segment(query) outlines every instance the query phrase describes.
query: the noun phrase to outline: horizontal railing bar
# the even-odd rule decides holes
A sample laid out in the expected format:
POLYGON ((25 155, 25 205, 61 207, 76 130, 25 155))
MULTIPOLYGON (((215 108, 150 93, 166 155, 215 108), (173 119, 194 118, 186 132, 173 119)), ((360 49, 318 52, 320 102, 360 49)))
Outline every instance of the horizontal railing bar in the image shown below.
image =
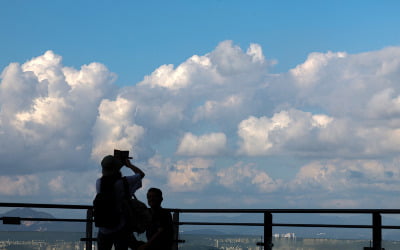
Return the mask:
MULTIPOLYGON (((179 209, 167 208, 168 211, 182 213, 259 213, 269 213, 273 214, 278 213, 283 213, 290 214, 288 213, 307 214, 371 214, 375 213, 386 214, 400 214, 400 209, 179 209)), ((94 206, 88 205, 51 204, 29 203, 0 203, 0 207, 19 207, 42 208, 71 209, 92 209, 94 206)), ((348 228, 373 228, 373 225, 346 225, 324 224, 300 224, 296 223, 292 224, 288 223, 273 223, 272 226, 277 227, 325 227, 348 228)), ((237 223, 215 222, 179 222, 179 225, 219 225, 242 226, 264 226, 264 223, 237 223)), ((94 220, 82 219, 73 219, 51 218, 19 218, 20 220, 27 221, 48 221, 71 222, 89 222, 94 220)), ((382 224, 381 229, 400 229, 400 226, 392 226, 388 225, 384 226, 382 224)))
MULTIPOLYGON (((373 225, 346 225, 342 224, 338 225, 332 224, 291 224, 285 223, 287 224, 279 223, 274 223, 271 225, 278 227, 323 227, 342 228, 373 228, 373 225)), ((400 229, 400 226, 387 225, 385 226, 381 226, 382 229, 400 229)))
MULTIPOLYGON (((373 226, 371 225, 355 225, 333 224, 304 224, 292 223, 294 224, 288 223, 273 223, 272 226, 277 227, 320 227, 341 228, 373 228, 373 226)), ((264 224, 262 223, 239 223, 219 222, 179 222, 179 225, 213 225, 234 226, 264 226, 264 224)), ((389 225, 385 226, 382 226, 382 229, 400 229, 400 226, 394 226, 389 225)))
POLYGON ((382 229, 400 229, 400 226, 381 226, 382 229))
POLYGON ((400 209, 184 209, 171 208, 167 209, 172 212, 187 213, 267 213, 293 213, 306 214, 310 213, 339 214, 369 214, 373 213, 390 214, 400 214, 400 209))
MULTIPOLYGON (((301 224, 295 223, 297 224, 285 223, 273 223, 272 226, 279 227, 322 227, 345 228, 372 228, 372 225, 345 225, 339 224, 341 225, 335 224, 301 224)), ((264 226, 264 223, 240 223, 218 222, 179 222, 179 225, 216 225, 239 226, 264 226)), ((17 217, 22 221, 44 221, 67 222, 88 222, 88 219, 74 219, 52 218, 29 218, 17 217)), ((386 225, 388 226, 382 226, 382 229, 400 229, 400 226, 392 226, 386 225)), ((0 220, 4 219, 2 217, 0 220)))
POLYGON ((273 226, 282 227, 318 227, 337 228, 373 228, 373 226, 371 225, 353 225, 335 224, 299 224, 281 223, 274 223, 273 226))
MULTIPOLYGON (((355 214, 353 213, 362 214, 378 213, 385 214, 400 214, 400 209, 188 209, 168 208, 166 209, 172 212, 189 213, 266 213, 264 212, 273 213, 326 213, 335 214, 342 213, 355 214)), ((90 209, 94 207, 90 205, 81 205, 59 204, 51 204, 29 203, 4 203, 0 202, 0 207, 23 207, 46 208, 76 209, 90 209)))
POLYGON ((177 224, 182 225, 223 225, 240 226, 264 226, 264 224, 262 223, 238 223, 220 222, 180 222, 177 224))
MULTIPOLYGON (((343 228, 372 228, 372 225, 352 225, 324 224, 302 224, 292 223, 294 224, 286 223, 273 223, 272 226, 277 227, 322 227, 343 228)), ((264 224, 262 223, 237 223, 217 222, 181 222, 178 224, 183 225, 217 225, 238 226, 264 226, 264 224)))
POLYGON ((48 208, 67 209, 90 209, 94 206, 86 205, 79 205, 59 204, 48 204, 28 203, 1 203, 0 201, 0 207, 20 207, 39 208, 48 208))
MULTIPOLYGON (((55 218, 31 218, 15 217, 22 221, 50 221, 67 222, 90 222, 89 220, 85 219, 73 219, 55 218)), ((8 218, 6 217, 1 217, 0 220, 3 220, 3 218, 8 218)), ((91 221, 93 221, 92 219, 91 221)))

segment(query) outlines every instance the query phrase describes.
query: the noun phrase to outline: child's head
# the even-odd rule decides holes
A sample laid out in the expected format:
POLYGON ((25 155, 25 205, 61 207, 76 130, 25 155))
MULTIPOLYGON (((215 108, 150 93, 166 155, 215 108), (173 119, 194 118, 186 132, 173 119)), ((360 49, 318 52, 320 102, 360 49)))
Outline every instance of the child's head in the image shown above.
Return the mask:
POLYGON ((156 188, 152 187, 154 188, 150 188, 147 193, 147 197, 148 205, 153 208, 160 207, 163 199, 162 192, 160 189, 156 188))

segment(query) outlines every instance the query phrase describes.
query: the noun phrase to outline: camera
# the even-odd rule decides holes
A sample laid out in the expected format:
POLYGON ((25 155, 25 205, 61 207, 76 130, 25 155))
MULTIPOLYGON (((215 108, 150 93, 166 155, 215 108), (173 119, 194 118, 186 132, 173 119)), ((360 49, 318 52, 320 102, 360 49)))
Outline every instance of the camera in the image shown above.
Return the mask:
POLYGON ((129 151, 120 150, 114 149, 114 157, 119 160, 123 162, 124 164, 127 159, 132 159, 132 157, 129 157, 129 151))

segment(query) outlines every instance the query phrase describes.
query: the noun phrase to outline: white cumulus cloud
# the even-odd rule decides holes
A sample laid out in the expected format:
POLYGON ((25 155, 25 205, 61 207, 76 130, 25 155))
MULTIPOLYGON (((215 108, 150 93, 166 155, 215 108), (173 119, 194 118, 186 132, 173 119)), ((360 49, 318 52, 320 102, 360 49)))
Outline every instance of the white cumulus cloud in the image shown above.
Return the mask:
POLYGON ((16 168, 4 168, 11 172, 21 169, 27 173, 45 170, 54 170, 65 167, 65 163, 69 162, 72 168, 84 169, 88 162, 87 153, 91 151, 92 140, 91 135, 92 126, 97 114, 97 108, 102 99, 110 95, 116 76, 103 65, 96 63, 84 66, 79 70, 68 68, 62 65, 62 57, 51 51, 47 51, 42 55, 32 59, 21 65, 13 63, 3 70, 1 76, 0 93, 1 147, 0 154, 3 159, 3 164, 7 166, 15 161, 15 152, 19 152, 23 157, 16 168))
POLYGON ((30 175, 18 175, 16 176, 0 176, 0 193, 1 195, 12 196, 14 195, 25 196, 36 194, 36 193, 39 189, 39 180, 36 176, 30 175))
MULTIPOLYGON (((121 87, 114 84, 118 77, 103 64, 92 62, 77 68, 64 66, 62 56, 50 51, 22 63, 11 63, 1 72, 0 91, 0 152, 2 177, 1 195, 49 192, 52 196, 72 194, 84 199, 77 191, 93 184, 95 175, 100 173, 99 160, 115 148, 130 150, 134 159, 146 172, 146 186, 154 184, 173 192, 213 192, 215 187, 234 191, 238 182, 243 193, 256 190, 258 194, 266 194, 283 205, 302 204, 301 200, 309 197, 307 191, 316 196, 315 206, 351 206, 371 204, 368 197, 356 199, 363 189, 373 191, 385 201, 392 202, 390 190, 398 190, 399 173, 397 169, 400 144, 400 46, 356 54, 341 52, 312 53, 294 69, 278 74, 269 73, 274 60, 267 60, 261 45, 252 43, 245 50, 230 41, 221 41, 215 49, 203 55, 192 55, 178 65, 162 64, 139 83, 121 87), (39 178, 39 173, 49 173, 46 179, 39 178), (69 188, 62 187, 74 182, 78 182, 69 188), (348 202, 357 199, 355 203, 348 202)), ((257 199, 249 195, 246 200, 253 205, 257 199)), ((196 204, 193 198, 186 197, 187 204, 196 204)))
POLYGON ((173 191, 180 192, 189 192, 198 191, 204 189, 209 184, 213 181, 213 175, 210 170, 210 168, 212 165, 212 161, 200 158, 193 158, 193 159, 178 161, 174 166, 173 170, 169 172, 168 177, 168 185, 173 191))
POLYGON ((227 140, 225 134, 221 133, 212 133, 199 136, 194 135, 191 133, 186 133, 181 140, 177 150, 177 154, 183 155, 194 156, 209 156, 218 155, 224 152, 226 146, 227 140))
POLYGON ((282 180, 275 180, 270 177, 266 172, 256 169, 252 164, 244 164, 240 162, 235 165, 231 167, 220 170, 217 174, 219 183, 223 186, 235 191, 243 192, 251 186, 255 186, 258 192, 265 193, 271 193, 278 190, 282 187, 282 180))
POLYGON ((297 84, 302 87, 308 87, 319 82, 320 78, 319 77, 323 72, 326 68, 330 61, 336 59, 344 58, 347 56, 346 53, 340 52, 336 53, 330 52, 325 53, 311 53, 303 64, 299 65, 295 68, 290 71, 290 72, 294 77, 297 84))
POLYGON ((135 124, 133 113, 135 112, 132 103, 128 100, 119 97, 115 101, 103 100, 99 108, 99 114, 94 127, 94 137, 93 139, 94 143, 92 153, 92 157, 97 160, 100 161, 104 155, 111 154, 113 149, 129 150, 132 152, 131 156, 136 156, 137 149, 135 147, 145 134, 145 130, 142 126, 135 124))

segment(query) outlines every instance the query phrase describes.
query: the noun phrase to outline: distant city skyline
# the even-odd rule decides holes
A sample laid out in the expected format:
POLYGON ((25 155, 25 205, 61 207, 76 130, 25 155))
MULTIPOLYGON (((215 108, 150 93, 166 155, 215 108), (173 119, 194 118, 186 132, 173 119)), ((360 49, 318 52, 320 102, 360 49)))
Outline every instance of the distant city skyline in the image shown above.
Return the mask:
POLYGON ((91 204, 95 191, 95 181, 100 175, 100 160, 115 149, 130 150, 133 162, 147 173, 137 197, 145 200, 146 189, 154 186, 162 189, 165 195, 163 206, 173 208, 399 208, 400 202, 397 198, 400 188, 400 43, 398 1, 255 1, 251 3, 242 1, 160 1, 140 2, 44 1, 6 1, 0 9, 1 36, 0 45, 0 168, 0 202, 91 204))
MULTIPOLYGON (((12 239, 4 240, 0 240, 0 247, 18 247, 26 249, 35 249, 39 247, 43 248, 44 247, 61 249, 84 249, 84 243, 71 238, 73 237, 77 238, 81 237, 75 233, 66 233, 55 235, 50 233, 34 232, 30 234, 18 232, 13 235, 7 235, 12 239), (27 237, 37 237, 38 234, 41 239, 32 240, 27 237), (57 240, 53 238, 48 237, 57 237, 57 240), (14 240, 14 238, 19 238, 18 240, 14 240)), ((259 236, 229 235, 231 236, 221 235, 184 235, 185 243, 181 244, 181 249, 202 249, 208 247, 208 248, 223 249, 242 249, 252 250, 262 249, 257 244, 260 240, 259 236)), ((274 238, 274 249, 304 249, 305 247, 319 249, 345 249, 360 249, 370 243, 366 240, 352 240, 330 239, 290 239, 274 238)), ((384 242, 384 247, 390 249, 397 246, 399 242, 391 241, 384 242)), ((92 244, 92 248, 97 249, 96 244, 92 244)), ((4 236, 0 231, 0 237, 4 236)))

